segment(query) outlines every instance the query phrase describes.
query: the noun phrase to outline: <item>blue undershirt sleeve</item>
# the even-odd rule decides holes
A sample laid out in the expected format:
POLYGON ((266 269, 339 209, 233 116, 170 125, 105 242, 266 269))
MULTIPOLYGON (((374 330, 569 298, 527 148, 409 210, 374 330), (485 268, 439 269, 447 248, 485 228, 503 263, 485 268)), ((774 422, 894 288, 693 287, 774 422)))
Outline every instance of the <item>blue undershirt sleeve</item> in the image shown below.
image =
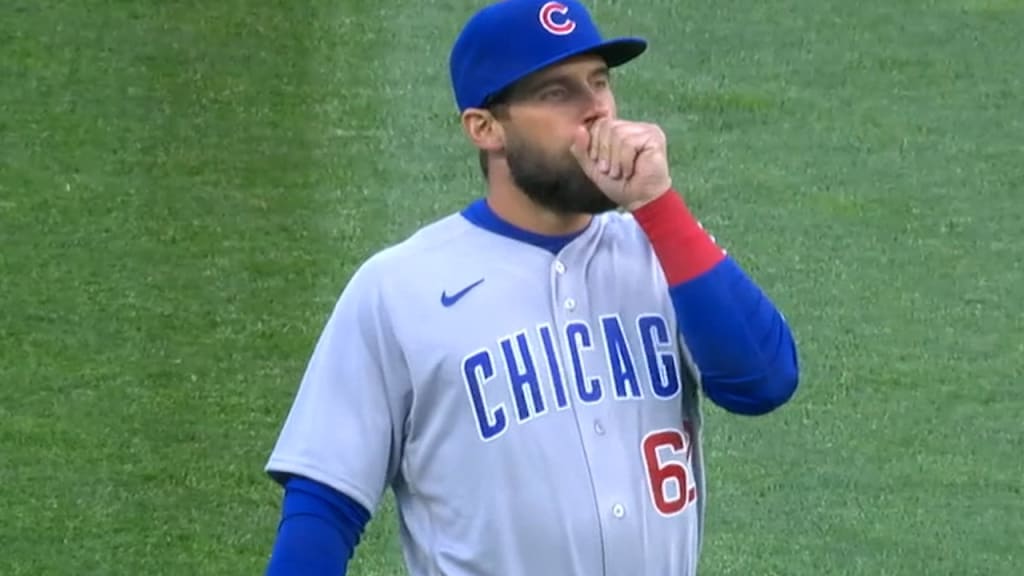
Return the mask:
POLYGON ((266 572, 266 576, 344 576, 353 553, 370 518, 370 514, 359 504, 347 496, 323 484, 301 477, 292 477, 286 481, 280 522, 273 550, 266 572))
POLYGON ((704 274, 670 288, 670 294, 677 316, 680 331, 700 371, 705 395, 716 404, 733 413, 752 415, 760 415, 774 410, 789 400, 796 390, 799 370, 795 343, 787 322, 771 301, 730 256, 704 274))

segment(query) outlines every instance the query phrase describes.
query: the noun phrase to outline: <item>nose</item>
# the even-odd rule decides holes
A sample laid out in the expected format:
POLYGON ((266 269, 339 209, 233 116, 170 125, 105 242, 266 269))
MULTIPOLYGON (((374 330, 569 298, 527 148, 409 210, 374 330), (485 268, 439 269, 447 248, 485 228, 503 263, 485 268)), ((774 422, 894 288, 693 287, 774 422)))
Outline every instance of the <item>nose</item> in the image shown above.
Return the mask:
POLYGON ((586 106, 584 114, 584 125, 589 126, 598 120, 608 117, 612 114, 612 107, 609 99, 600 94, 590 92, 587 97, 586 106))

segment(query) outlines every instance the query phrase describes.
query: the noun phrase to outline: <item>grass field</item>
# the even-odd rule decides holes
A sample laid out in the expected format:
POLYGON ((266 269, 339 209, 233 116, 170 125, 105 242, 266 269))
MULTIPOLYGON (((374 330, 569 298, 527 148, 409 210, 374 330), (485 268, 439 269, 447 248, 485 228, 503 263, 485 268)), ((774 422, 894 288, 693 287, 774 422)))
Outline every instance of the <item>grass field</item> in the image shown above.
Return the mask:
MULTIPOLYGON (((468 0, 259 2, 6 0, 0 11, 0 566, 1 575, 260 574, 274 539, 280 492, 261 472, 322 323, 353 268, 371 253, 481 194, 474 154, 460 134, 445 73, 449 43, 477 2, 468 0)), ((1019 575, 1024 564, 1024 87, 1024 3, 1019 0, 592 1, 595 15, 608 33, 647 35, 652 51, 616 75, 621 115, 659 122, 669 135, 675 179, 705 223, 785 310, 801 345, 802 389, 791 405, 765 419, 742 419, 708 408, 710 498, 703 575, 1019 575)), ((350 570, 360 576, 403 574, 390 501, 373 520, 350 570)))

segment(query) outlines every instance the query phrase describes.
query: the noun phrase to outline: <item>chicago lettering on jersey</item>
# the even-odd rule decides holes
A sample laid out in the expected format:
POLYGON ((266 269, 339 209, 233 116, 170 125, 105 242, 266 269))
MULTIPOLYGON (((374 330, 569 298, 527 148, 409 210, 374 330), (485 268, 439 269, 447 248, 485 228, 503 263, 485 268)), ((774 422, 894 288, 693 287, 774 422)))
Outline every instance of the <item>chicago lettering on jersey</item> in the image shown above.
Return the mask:
POLYGON ((657 399, 670 400, 681 391, 678 351, 667 321, 659 314, 640 315, 627 327, 618 315, 601 316, 596 327, 585 321, 569 321, 559 332, 549 322, 536 326, 532 334, 526 329, 498 338, 496 348, 483 347, 469 354, 462 361, 462 376, 481 440, 490 441, 505 433, 513 423, 525 424, 550 412, 567 409, 572 401, 591 404, 611 399, 619 401, 645 398, 646 393, 657 399), (639 344, 639 351, 630 344, 630 333, 639 344), (499 386, 507 387, 508 395, 501 394, 499 386), (501 395, 509 401, 488 399, 501 395))

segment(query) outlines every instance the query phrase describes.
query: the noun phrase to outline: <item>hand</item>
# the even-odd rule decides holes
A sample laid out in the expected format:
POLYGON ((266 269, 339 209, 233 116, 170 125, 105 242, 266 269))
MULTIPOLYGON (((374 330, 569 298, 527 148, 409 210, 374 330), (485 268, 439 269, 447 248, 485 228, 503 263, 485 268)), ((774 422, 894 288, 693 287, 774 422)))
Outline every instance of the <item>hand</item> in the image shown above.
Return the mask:
POLYGON ((632 211, 656 198, 671 188, 672 182, 669 174, 665 134, 657 125, 604 118, 592 124, 589 129, 580 126, 571 150, 585 172, 608 197, 627 210, 632 211))

